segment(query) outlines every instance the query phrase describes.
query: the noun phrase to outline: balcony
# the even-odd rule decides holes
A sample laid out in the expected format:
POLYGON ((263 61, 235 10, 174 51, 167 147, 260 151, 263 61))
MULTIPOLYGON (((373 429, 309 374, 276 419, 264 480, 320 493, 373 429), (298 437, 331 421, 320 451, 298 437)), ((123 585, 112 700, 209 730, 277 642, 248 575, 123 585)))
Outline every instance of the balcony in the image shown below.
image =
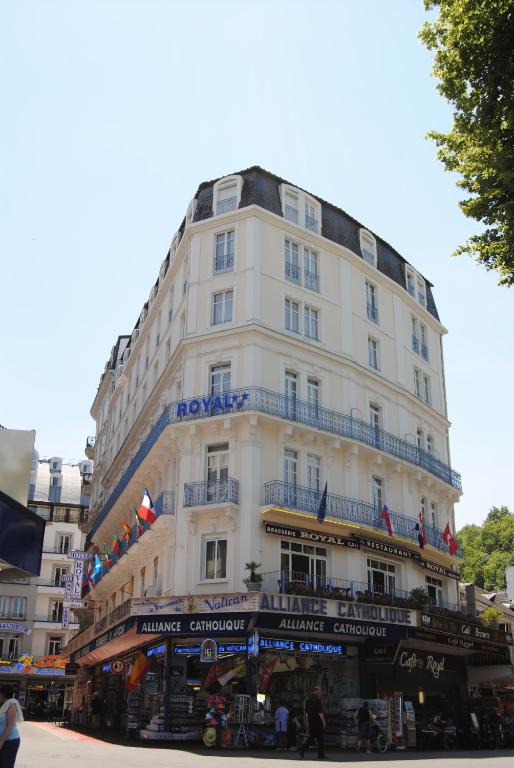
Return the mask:
POLYGON ((167 405, 138 450, 108 499, 91 524, 90 530, 94 531, 107 516, 150 451, 168 426, 218 416, 225 416, 245 412, 256 412, 280 419, 285 419, 344 438, 350 439, 369 446, 426 471, 459 491, 462 489, 460 474, 429 452, 408 441, 346 414, 324 408, 259 387, 250 387, 233 390, 220 396, 201 395, 167 405))
POLYGON ((301 270, 298 264, 289 261, 285 261, 285 279, 296 284, 301 284, 301 270))
POLYGON ((368 319, 376 324, 378 324, 378 307, 374 304, 373 304, 369 302, 367 304, 367 315, 368 319))
POLYGON ((305 270, 304 275, 304 282, 305 288, 319 293, 320 288, 319 287, 319 274, 305 270))
POLYGON ((192 507, 208 505, 216 505, 230 503, 237 505, 239 504, 239 482, 233 478, 228 478, 225 480, 196 482, 184 484, 184 507, 192 507))
POLYGON ((310 596, 378 605, 387 605, 415 609, 422 609, 432 614, 445 615, 464 615, 459 604, 443 601, 436 603, 428 599, 427 603, 423 605, 407 591, 399 589, 382 587, 376 584, 367 583, 346 579, 342 579, 291 571, 275 571, 262 574, 261 591, 270 593, 287 594, 292 594, 300 596, 310 596))
MULTIPOLYGON (((111 568, 125 556, 132 546, 142 539, 146 532, 152 528, 152 524, 142 521, 143 531, 139 537, 137 533, 137 523, 132 526, 130 537, 121 541, 121 551, 119 555, 113 552, 111 554, 112 563, 111 568)), ((158 519, 160 516, 171 516, 175 514, 175 494, 172 492, 163 492, 155 499, 154 511, 158 519)), ((95 585, 99 583, 101 580, 109 571, 106 565, 102 564, 102 569, 100 573, 96 578, 95 585)), ((156 520, 153 525, 157 522, 156 520)))
MULTIPOLYGON (((385 522, 381 517, 381 509, 370 503, 334 494, 327 494, 326 518, 353 524, 358 524, 383 533, 387 533, 385 522)), ((323 492, 304 487, 276 480, 265 483, 264 488, 264 505, 274 505, 309 513, 316 517, 323 492)), ((390 515, 395 535, 404 538, 410 539, 417 545, 416 519, 405 516, 390 510, 390 515)), ((443 540, 443 531, 429 525, 425 524, 425 533, 428 544, 448 554, 448 546, 443 540)))
POLYGON ((291 222, 297 224, 299 223, 299 213, 298 209, 290 205, 286 204, 284 208, 284 214, 286 219, 291 222))
POLYGON ((237 196, 233 196, 217 202, 216 211, 216 215, 221 215, 235 210, 237 205, 237 196))
POLYGON ((313 232, 318 232, 319 223, 317 219, 316 218, 312 216, 306 215, 305 218, 305 228, 313 232))

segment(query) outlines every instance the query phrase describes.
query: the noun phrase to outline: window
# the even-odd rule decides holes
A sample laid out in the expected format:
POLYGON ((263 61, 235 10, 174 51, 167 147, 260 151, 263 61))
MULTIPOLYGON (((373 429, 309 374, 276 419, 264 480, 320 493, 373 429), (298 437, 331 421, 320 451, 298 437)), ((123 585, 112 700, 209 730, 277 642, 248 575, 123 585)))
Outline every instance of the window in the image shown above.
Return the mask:
POLYGON ((438 516, 438 510, 436 502, 432 502, 431 505, 431 524, 433 528, 437 528, 438 516))
POLYGON ((305 287, 314 291, 319 292, 319 258, 318 253, 308 248, 304 248, 304 279, 305 287))
POLYGON ((169 362, 171 357, 171 341, 169 338, 166 343, 166 362, 169 362))
POLYGON ((148 337, 145 344, 145 371, 148 367, 149 363, 149 352, 150 340, 148 337))
POLYGON ((59 534, 57 537, 57 552, 61 553, 66 554, 70 551, 72 543, 72 538, 71 534, 59 534))
POLYGON ((424 449, 424 434, 422 429, 421 428, 417 428, 416 433, 417 447, 421 449, 424 449))
POLYGON ((216 501, 226 497, 226 490, 228 478, 229 454, 229 443, 223 443, 207 447, 207 498, 208 502, 216 501))
POLYGON ((372 502, 375 508, 381 511, 383 507, 383 480, 379 477, 372 474, 371 481, 371 494, 372 502))
POLYGON ((159 559, 157 555, 153 560, 153 585, 156 586, 158 582, 158 581, 159 559))
POLYGON ((376 430, 380 429, 381 423, 381 407, 374 403, 369 403, 369 421, 372 427, 376 430))
POLYGON ((216 215, 224 214, 235 210, 237 206, 237 185, 235 182, 231 182, 218 187, 217 192, 216 215))
POLYGON ((301 273, 299 263, 299 247, 297 243, 289 239, 286 239, 284 249, 285 271, 285 277, 288 281, 300 284, 301 280, 301 273))
POLYGON ((412 318, 412 348, 414 352, 420 355, 423 359, 428 360, 427 332, 426 327, 419 319, 414 316, 412 318))
POLYGON ((218 274, 233 271, 234 267, 234 242, 235 234, 234 229, 217 235, 216 236, 214 264, 214 274, 218 274))
POLYGON ((426 591, 428 595, 430 601, 433 605, 442 606, 443 604, 443 584, 442 580, 436 578, 431 576, 426 576, 426 591))
POLYGON ((285 328, 288 330, 298 334, 299 332, 299 304, 291 299, 285 299, 285 328))
POLYGON ((300 581, 315 587, 319 586, 326 587, 327 548, 292 541, 281 540, 281 557, 280 566, 282 579, 289 581, 300 581))
POLYGON ((414 368, 414 390, 415 394, 418 398, 422 398, 422 377, 421 372, 418 368, 414 368))
POLYGON ((0 657, 10 659, 16 659, 20 656, 19 645, 19 637, 15 637, 11 636, 0 636, 0 657))
POLYGON ((9 598, 6 596, 0 596, 0 617, 5 618, 9 616, 9 598))
POLYGON ((426 289, 425 282, 422 277, 418 277, 417 282, 417 294, 418 302, 424 307, 426 307, 426 289))
POLYGON ((26 615, 26 597, 17 596, 12 598, 11 612, 11 617, 15 619, 24 619, 26 615))
POLYGON ((366 281, 366 291, 367 313, 367 318, 373 322, 378 324, 378 318, 377 295, 376 286, 370 282, 366 281))
POLYGON ((298 199, 298 195, 289 190, 285 192, 284 199, 284 217, 289 221, 298 224, 299 222, 299 209, 298 207, 299 203, 298 199))
POLYGON ((62 638, 58 636, 50 636, 48 640, 48 655, 52 656, 60 654, 62 645, 62 638))
POLYGON ((373 558, 367 558, 368 587, 371 592, 376 592, 388 594, 393 594, 396 587, 396 566, 373 558))
POLYGON ((232 321, 233 301, 233 290, 231 289, 226 291, 215 293, 213 297, 213 325, 230 322, 232 321))
POLYGON ((68 567, 56 567, 54 573, 54 577, 53 581, 55 586, 63 586, 61 579, 61 577, 67 575, 69 571, 68 567))
POLYGON ((433 453, 435 452, 434 441, 434 437, 431 435, 427 435, 426 442, 426 448, 429 453, 433 453))
POLYGON ((161 317, 161 313, 159 310, 159 312, 156 323, 156 327, 155 344, 156 348, 158 348, 160 344, 160 335, 161 317))
POLYGON ((427 501, 425 496, 421 496, 420 501, 420 510, 423 522, 424 524, 426 520, 427 501))
POLYGON ((423 398, 427 404, 431 404, 431 394, 430 379, 428 375, 424 374, 423 377, 423 398))
POLYGON ((297 482, 297 465, 298 455, 296 451, 286 448, 284 451, 284 483, 295 486, 297 482))
POLYGON ((306 306, 304 308, 304 334, 306 338, 318 341, 319 339, 319 325, 318 318, 319 314, 317 309, 306 306))
POLYGON ((213 396, 228 392, 231 390, 231 363, 221 364, 222 365, 211 366, 210 371, 210 394, 213 396))
POLYGON ((315 217, 316 210, 314 205, 307 201, 305 201, 305 227, 311 231, 316 232, 318 231, 318 221, 315 217))
POLYGON ((50 611, 49 620, 54 623, 61 623, 63 616, 63 601, 55 601, 50 604, 50 611))
POLYGON ((144 597, 145 589, 145 581, 146 571, 145 567, 144 567, 140 569, 140 597, 144 597))
POLYGON ((204 559, 203 578, 206 580, 225 579, 227 566, 227 540, 220 538, 205 540, 204 545, 204 559))
POLYGON ((171 322, 173 315, 174 294, 174 290, 172 285, 169 293, 168 306, 168 322, 171 322))
POLYGON ((360 244, 362 257, 365 262, 372 266, 376 267, 376 242, 374 237, 368 232, 361 229, 360 232, 360 244))
POLYGON ((185 314, 184 312, 181 316, 180 321, 180 337, 183 338, 186 336, 186 319, 185 314))
POLYGON ((320 461, 319 457, 311 455, 307 455, 307 479, 308 487, 312 490, 319 492, 320 488, 320 461))
POLYGON ((289 418, 296 419, 296 408, 297 386, 297 375, 291 371, 285 371, 285 404, 286 416, 289 418))
POLYGON ((317 418, 319 413, 320 389, 320 384, 318 380, 311 378, 307 378, 307 401, 310 407, 309 410, 310 415, 317 418))
POLYGON ((413 271, 407 268, 406 269, 406 285, 408 293, 415 298, 416 291, 415 288, 415 280, 413 271))
POLYGON ((378 341, 372 337, 368 337, 368 363, 370 367, 376 370, 379 370, 378 341))

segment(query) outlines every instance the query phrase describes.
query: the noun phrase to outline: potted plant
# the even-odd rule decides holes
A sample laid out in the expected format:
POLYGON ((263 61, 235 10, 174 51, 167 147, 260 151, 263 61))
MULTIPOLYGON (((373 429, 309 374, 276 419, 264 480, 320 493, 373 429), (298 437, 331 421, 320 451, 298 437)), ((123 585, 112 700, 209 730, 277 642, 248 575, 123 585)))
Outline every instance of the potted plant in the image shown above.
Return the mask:
POLYGON ((409 594, 411 600, 416 609, 423 611, 427 609, 429 601, 429 597, 425 589, 421 587, 417 587, 412 589, 409 594))
POLYGON ((245 581, 248 591, 252 592, 256 591, 260 591, 263 579, 261 574, 257 573, 257 569, 261 567, 261 564, 254 561, 245 564, 245 570, 249 571, 250 575, 245 581))

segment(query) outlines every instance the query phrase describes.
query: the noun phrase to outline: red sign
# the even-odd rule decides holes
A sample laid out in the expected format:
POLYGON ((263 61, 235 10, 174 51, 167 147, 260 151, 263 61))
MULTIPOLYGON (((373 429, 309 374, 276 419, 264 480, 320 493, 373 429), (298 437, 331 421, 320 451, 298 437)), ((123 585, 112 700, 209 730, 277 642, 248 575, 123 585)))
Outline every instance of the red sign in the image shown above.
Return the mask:
POLYGON ((115 674, 122 674, 125 670, 125 662, 121 659, 115 659, 111 664, 111 672, 115 674))

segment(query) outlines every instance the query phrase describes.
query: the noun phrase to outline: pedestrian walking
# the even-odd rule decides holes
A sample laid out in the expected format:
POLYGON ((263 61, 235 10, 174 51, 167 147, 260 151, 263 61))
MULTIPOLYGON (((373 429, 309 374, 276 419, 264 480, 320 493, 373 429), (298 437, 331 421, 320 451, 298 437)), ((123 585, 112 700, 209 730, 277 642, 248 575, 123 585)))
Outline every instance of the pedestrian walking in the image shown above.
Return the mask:
POLYGON ((359 752, 363 743, 365 745, 367 753, 371 752, 370 746, 371 736, 371 725, 373 718, 368 702, 364 701, 362 705, 355 713, 354 719, 358 727, 358 734, 359 738, 358 742, 357 751, 359 752))
POLYGON ((313 690, 311 696, 308 697, 305 704, 306 724, 308 728, 308 736, 299 750, 300 757, 303 759, 305 752, 311 744, 317 743, 318 759, 325 759, 324 746, 324 731, 326 727, 326 722, 321 699, 321 688, 317 685, 313 690))
POLYGON ((0 768, 14 768, 16 757, 20 744, 20 736, 17 725, 24 720, 20 704, 12 695, 12 690, 6 686, 0 686, 0 768))
POLYGON ((288 731, 289 711, 286 706, 284 701, 281 701, 275 712, 275 725, 276 747, 279 751, 287 751, 287 739, 288 731))

